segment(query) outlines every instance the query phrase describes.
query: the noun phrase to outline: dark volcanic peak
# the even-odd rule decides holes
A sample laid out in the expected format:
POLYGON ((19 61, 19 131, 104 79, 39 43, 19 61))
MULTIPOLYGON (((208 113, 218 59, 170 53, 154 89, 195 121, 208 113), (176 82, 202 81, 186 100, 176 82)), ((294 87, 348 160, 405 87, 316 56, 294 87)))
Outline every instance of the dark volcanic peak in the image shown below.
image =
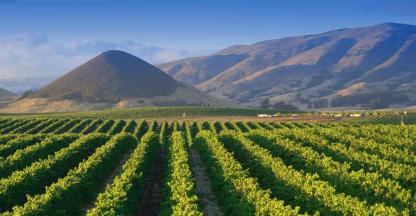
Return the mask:
POLYGON ((62 77, 47 86, 32 96, 32 98, 47 98, 59 100, 62 99, 72 99, 84 101, 101 102, 117 102, 123 99, 132 98, 144 97, 165 96, 173 93, 180 84, 157 68, 150 64, 132 55, 122 51, 111 50, 103 53, 71 71, 62 77))

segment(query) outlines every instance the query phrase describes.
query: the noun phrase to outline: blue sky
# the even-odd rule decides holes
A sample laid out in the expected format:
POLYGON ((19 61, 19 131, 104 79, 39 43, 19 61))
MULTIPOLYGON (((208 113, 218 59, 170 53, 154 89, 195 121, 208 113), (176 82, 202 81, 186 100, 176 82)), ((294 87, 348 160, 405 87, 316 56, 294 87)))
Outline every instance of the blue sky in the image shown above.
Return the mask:
POLYGON ((318 33, 339 28, 373 25, 385 22, 416 24, 416 0, 289 0, 285 1, 259 0, 246 1, 242 0, 191 0, 163 1, 159 0, 145 1, 119 0, 0 0, 0 79, 24 77, 58 76, 105 49, 123 49, 153 63, 159 63, 190 56, 205 54, 235 44, 248 44, 263 40, 297 35, 318 33))
POLYGON ((251 43, 261 40, 301 34, 317 33, 338 28, 372 25, 383 22, 398 22, 416 24, 416 0, 297 0, 275 1, 255 0, 249 1, 239 0, 186 0, 168 1, 154 0, 150 1, 112 0, 0 0, 0 20, 1 25, 0 34, 5 35, 31 32, 47 34, 52 40, 61 41, 88 38, 113 41, 134 40, 142 43, 177 49, 219 49, 235 43, 251 43))

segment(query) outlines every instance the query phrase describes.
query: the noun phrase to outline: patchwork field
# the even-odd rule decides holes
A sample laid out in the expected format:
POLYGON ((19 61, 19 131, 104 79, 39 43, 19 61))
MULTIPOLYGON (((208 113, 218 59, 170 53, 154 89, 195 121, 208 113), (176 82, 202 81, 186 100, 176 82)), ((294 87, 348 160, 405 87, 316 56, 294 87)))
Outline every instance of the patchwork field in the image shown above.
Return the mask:
POLYGON ((416 169, 416 127, 407 125, 374 125, 327 123, 230 121, 171 121, 158 121, 80 118, 0 118, 0 215, 300 215, 415 215, 416 169))

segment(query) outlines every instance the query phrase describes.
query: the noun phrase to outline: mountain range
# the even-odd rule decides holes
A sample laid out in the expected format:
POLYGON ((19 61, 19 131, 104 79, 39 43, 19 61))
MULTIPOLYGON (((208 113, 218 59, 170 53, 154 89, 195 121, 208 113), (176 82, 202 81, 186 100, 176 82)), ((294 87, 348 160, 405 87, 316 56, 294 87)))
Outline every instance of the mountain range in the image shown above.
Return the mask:
POLYGON ((294 109, 363 108, 409 107, 416 105, 416 26, 396 23, 385 23, 374 26, 340 29, 319 34, 283 38, 263 41, 250 45, 234 45, 208 56, 194 57, 154 66, 137 57, 122 51, 111 50, 102 53, 35 92, 27 92, 20 98, 15 97, 8 91, 0 89, 0 112, 41 112, 74 111, 107 108, 147 106, 197 105, 220 106, 229 106, 235 104, 250 107, 260 107, 282 109, 294 109))
POLYGON ((410 106, 416 104, 416 26, 396 23, 385 23, 367 27, 340 29, 319 34, 307 35, 262 41, 251 45, 238 45, 232 46, 208 56, 189 58, 159 65, 161 69, 176 79, 193 86, 213 96, 247 106, 294 106, 301 109, 314 108, 341 107, 360 107, 381 108, 395 106, 410 106))

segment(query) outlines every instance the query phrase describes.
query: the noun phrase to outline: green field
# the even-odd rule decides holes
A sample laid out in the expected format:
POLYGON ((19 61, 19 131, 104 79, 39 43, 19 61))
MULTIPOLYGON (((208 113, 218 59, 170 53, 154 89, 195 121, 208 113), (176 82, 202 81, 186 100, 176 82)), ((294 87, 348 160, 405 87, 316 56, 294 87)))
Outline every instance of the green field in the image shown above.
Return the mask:
POLYGON ((415 215, 416 169, 416 126, 346 124, 342 123, 263 122, 223 121, 188 122, 144 121, 96 118, 0 118, 0 211, 2 215, 227 215, 298 215, 302 214, 341 215, 415 215))
POLYGON ((314 118, 314 113, 294 111, 263 109, 233 108, 196 107, 147 107, 145 108, 115 109, 80 112, 48 113, 17 113, 13 114, 7 113, 0 113, 0 118, 20 118, 24 119, 43 118, 54 118, 58 119, 67 118, 89 118, 94 119, 98 118, 107 119, 122 119, 126 120, 131 119, 156 119, 160 120, 169 119, 169 122, 176 120, 197 120, 212 119, 220 121, 225 121, 228 119, 233 119, 233 121, 286 121, 309 122, 311 118, 312 122, 329 122, 356 124, 401 124, 401 118, 404 124, 416 124, 416 112, 409 112, 405 115, 401 115, 394 111, 388 111, 374 115, 370 115, 363 117, 341 118, 327 117, 318 117, 314 118), (256 118, 257 114, 275 114, 277 113, 281 114, 281 118, 256 118), (291 119, 287 118, 289 114, 296 114, 301 117, 291 119), (311 115, 310 119, 301 118, 311 115), (185 112, 185 118, 182 116, 185 112))
POLYGON ((369 116, 362 118, 353 118, 346 121, 347 122, 351 122, 363 124, 401 124, 401 120, 405 124, 416 124, 416 114, 414 113, 409 113, 411 114, 403 115, 404 116, 398 115, 389 114, 383 115, 369 116))
POLYGON ((288 113, 302 113, 298 111, 290 112, 288 111, 265 109, 231 108, 195 107, 147 107, 145 108, 115 109, 80 112, 54 113, 40 113, 30 114, 26 113, 20 114, 12 114, 6 113, 0 114, 0 116, 11 117, 9 116, 28 118, 40 118, 44 117, 53 118, 100 118, 123 119, 155 118, 166 117, 182 117, 184 112, 188 117, 195 116, 255 116, 260 113, 269 114, 274 114, 278 112, 283 114, 288 113))

